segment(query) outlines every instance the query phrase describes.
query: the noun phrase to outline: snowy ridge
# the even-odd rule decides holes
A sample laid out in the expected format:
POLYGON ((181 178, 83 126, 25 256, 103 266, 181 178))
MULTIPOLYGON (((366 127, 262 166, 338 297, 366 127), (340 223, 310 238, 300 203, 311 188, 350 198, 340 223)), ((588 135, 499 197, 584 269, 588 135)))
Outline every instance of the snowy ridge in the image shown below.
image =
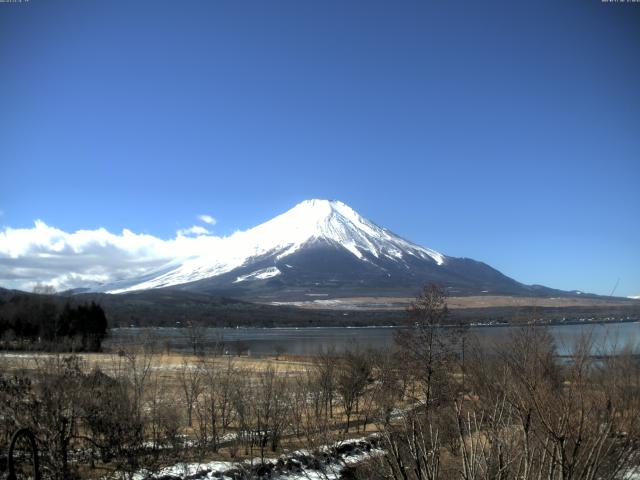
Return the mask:
MULTIPOLYGON (((343 248, 362 261, 368 261, 368 257, 380 258, 385 257, 393 261, 400 262, 410 256, 442 265, 446 262, 446 257, 438 252, 407 241, 361 216, 349 206, 339 201, 319 200, 315 199, 301 202, 290 210, 258 226, 221 239, 215 244, 215 249, 205 255, 192 258, 173 268, 165 268, 156 275, 149 275, 136 281, 130 281, 125 284, 107 286, 102 290, 111 293, 116 293, 177 285, 222 275, 237 268, 250 265, 251 261, 261 257, 272 256, 274 263, 315 242, 322 241, 343 248)), ((249 274, 238 276, 234 283, 269 278, 282 273, 275 266, 259 269, 249 274)))

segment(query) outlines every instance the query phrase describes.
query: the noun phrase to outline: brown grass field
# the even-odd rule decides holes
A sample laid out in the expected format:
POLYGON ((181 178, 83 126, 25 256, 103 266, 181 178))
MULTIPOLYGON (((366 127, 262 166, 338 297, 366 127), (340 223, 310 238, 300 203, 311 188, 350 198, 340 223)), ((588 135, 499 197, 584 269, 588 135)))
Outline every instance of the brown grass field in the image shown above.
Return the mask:
MULTIPOLYGON (((447 306, 452 309, 488 308, 495 307, 595 307, 629 306, 640 305, 640 301, 636 300, 614 297, 585 298, 575 297, 552 297, 548 298, 534 297, 518 297, 502 295, 478 295, 480 296, 447 297, 447 306)), ((291 302, 287 304, 310 309, 328 309, 385 310, 404 310, 416 298, 410 297, 351 297, 347 298, 307 301, 301 302, 291 302)))
MULTIPOLYGON (((216 363, 223 365, 231 358, 235 366, 243 370, 259 372, 264 371, 271 366, 279 373, 288 375, 303 374, 312 364, 311 358, 282 355, 278 358, 274 357, 265 357, 257 358, 245 356, 229 356, 207 357, 214 358, 216 363)), ((39 364, 46 359, 58 356, 65 356, 71 354, 63 354, 36 352, 0 352, 0 364, 3 371, 14 371, 18 370, 27 372, 38 370, 39 364)), ((196 365, 202 358, 189 354, 171 352, 173 353, 154 353, 151 357, 151 370, 160 371, 165 376, 170 377, 177 374, 184 362, 196 365)), ((114 371, 121 362, 121 357, 117 353, 107 352, 105 353, 75 353, 81 359, 86 371, 90 371, 97 367, 106 373, 114 371)))

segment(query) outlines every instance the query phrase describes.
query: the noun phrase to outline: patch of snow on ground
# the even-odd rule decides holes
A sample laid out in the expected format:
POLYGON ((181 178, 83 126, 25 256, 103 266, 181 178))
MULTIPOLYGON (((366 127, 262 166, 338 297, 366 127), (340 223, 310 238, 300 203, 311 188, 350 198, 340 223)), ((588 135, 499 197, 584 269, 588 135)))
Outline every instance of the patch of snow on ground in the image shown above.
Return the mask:
POLYGON ((202 472, 204 476, 199 478, 214 478, 209 474, 218 473, 223 473, 234 468, 235 464, 231 462, 213 461, 215 462, 203 463, 181 463, 168 467, 164 468, 157 473, 151 476, 146 471, 142 471, 133 475, 133 480, 145 480, 149 478, 160 478, 164 476, 171 476, 179 478, 183 478, 189 476, 194 476, 202 472))
POLYGON ((239 463, 220 461, 214 461, 206 463, 180 463, 166 467, 155 473, 142 470, 133 475, 133 480, 147 480, 164 478, 171 479, 179 479, 202 480, 216 478, 227 479, 226 472, 233 473, 235 479, 240 472, 244 472, 244 476, 239 478, 262 478, 257 475, 258 469, 264 468, 263 477, 279 480, 312 480, 316 479, 329 480, 338 480, 343 469, 349 465, 354 465, 371 458, 384 454, 384 451, 375 446, 377 436, 373 435, 367 438, 359 438, 342 441, 329 446, 324 446, 318 449, 318 453, 314 455, 307 450, 299 450, 276 459, 266 459, 263 466, 259 458, 239 463))
POLYGON ((640 480, 640 466, 631 469, 624 473, 622 477, 622 480, 640 480))

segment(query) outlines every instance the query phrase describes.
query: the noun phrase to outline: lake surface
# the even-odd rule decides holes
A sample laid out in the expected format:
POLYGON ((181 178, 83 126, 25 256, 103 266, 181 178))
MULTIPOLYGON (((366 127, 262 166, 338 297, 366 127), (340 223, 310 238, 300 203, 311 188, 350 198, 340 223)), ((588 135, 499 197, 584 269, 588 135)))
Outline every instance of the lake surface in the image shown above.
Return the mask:
MULTIPOLYGON (((248 353, 253 356, 272 355, 279 351, 297 355, 313 355, 333 347, 338 351, 356 348, 384 348, 393 346, 395 333, 400 327, 320 327, 314 328, 302 327, 300 328, 208 328, 198 331, 198 342, 202 349, 211 350, 222 341, 226 350, 233 354, 238 348, 248 348, 248 353)), ((577 341, 584 335, 591 334, 594 344, 594 354, 606 353, 629 346, 640 352, 640 323, 626 322, 624 323, 561 325, 547 327, 554 338, 560 355, 569 355, 577 341)), ((139 344, 145 341, 152 341, 159 348, 164 349, 168 347, 175 351, 189 351, 191 348, 190 329, 174 328, 124 328, 112 330, 107 345, 112 346, 132 344, 139 344)), ((521 327, 507 326, 495 327, 473 327, 469 329, 470 334, 476 336, 481 343, 491 345, 505 341, 514 330, 521 327)))

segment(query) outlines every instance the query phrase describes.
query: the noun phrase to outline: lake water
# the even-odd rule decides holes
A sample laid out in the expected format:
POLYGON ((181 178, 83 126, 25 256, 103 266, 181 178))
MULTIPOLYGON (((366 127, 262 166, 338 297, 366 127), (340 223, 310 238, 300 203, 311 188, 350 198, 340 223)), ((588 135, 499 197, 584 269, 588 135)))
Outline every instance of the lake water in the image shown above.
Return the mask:
MULTIPOLYGON (((222 339, 226 349, 232 353, 242 344, 252 356, 272 355, 279 351, 297 355, 312 355, 332 347, 339 351, 351 348, 382 348, 394 346, 394 333, 399 327, 324 327, 312 328, 303 327, 297 328, 206 328, 199 332, 199 343, 205 350, 211 348, 222 339)), ((555 339, 560 356, 570 354, 574 345, 583 335, 591 334, 594 341, 594 353, 599 354, 629 346, 640 352, 640 323, 624 323, 561 325, 547 327, 555 339)), ((112 330, 107 345, 112 346, 119 344, 139 344, 146 340, 152 340, 158 348, 170 348, 175 351, 188 351, 190 347, 189 329, 173 328, 126 328, 112 330)), ((469 332, 478 338, 480 342, 490 345, 506 340, 516 327, 508 326, 499 327, 472 327, 469 332)))

